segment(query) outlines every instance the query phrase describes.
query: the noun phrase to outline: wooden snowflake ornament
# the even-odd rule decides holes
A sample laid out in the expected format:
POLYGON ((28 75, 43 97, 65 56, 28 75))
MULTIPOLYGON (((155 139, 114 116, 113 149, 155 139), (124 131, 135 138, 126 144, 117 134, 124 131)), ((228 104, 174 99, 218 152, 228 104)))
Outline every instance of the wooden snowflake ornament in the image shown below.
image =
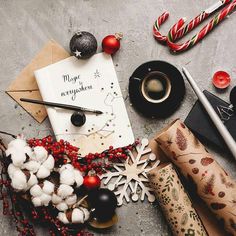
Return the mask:
POLYGON ((130 197, 133 202, 135 202, 139 200, 144 201, 146 195, 149 202, 155 202, 155 197, 151 188, 145 185, 149 182, 147 175, 147 172, 154 168, 158 166, 160 162, 156 157, 155 153, 152 153, 151 148, 147 147, 149 143, 148 139, 142 139, 141 144, 142 145, 136 146, 136 153, 134 150, 133 152, 129 151, 129 156, 125 163, 114 164, 114 170, 107 173, 101 176, 102 179, 104 179, 103 184, 106 185, 112 191, 116 194, 119 206, 123 204, 123 200, 125 199, 127 203, 130 202, 130 197), (150 167, 150 163, 152 163, 152 167, 150 167))

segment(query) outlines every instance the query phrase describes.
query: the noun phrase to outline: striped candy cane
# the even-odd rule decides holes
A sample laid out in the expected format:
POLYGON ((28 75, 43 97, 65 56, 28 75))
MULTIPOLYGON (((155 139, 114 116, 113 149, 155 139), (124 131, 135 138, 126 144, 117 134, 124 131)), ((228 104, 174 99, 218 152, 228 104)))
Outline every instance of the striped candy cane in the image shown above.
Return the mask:
POLYGON ((155 22, 153 26, 153 34, 156 39, 160 42, 165 42, 167 41, 167 37, 162 35, 159 30, 161 25, 168 19, 169 15, 169 14, 167 11, 165 12, 160 16, 158 18, 155 22))
POLYGON ((236 0, 235 0, 230 4, 224 8, 221 12, 212 19, 210 23, 203 28, 197 35, 193 36, 190 40, 183 44, 178 44, 174 43, 176 40, 181 38, 196 27, 214 12, 222 6, 232 1, 233 0, 223 0, 218 2, 200 14, 192 20, 185 26, 184 25, 186 18, 181 18, 170 30, 167 36, 163 36, 159 31, 161 23, 162 24, 165 22, 169 15, 163 19, 163 17, 166 13, 166 12, 162 14, 155 23, 153 28, 153 32, 154 36, 158 41, 163 42, 167 42, 167 44, 171 50, 178 52, 186 50, 194 45, 198 42, 216 26, 220 22, 234 9, 236 0))
MULTIPOLYGON (((205 26, 203 28, 198 34, 194 35, 191 39, 186 42, 182 44, 180 44, 174 43, 172 38, 177 38, 178 30, 182 28, 181 24, 176 23, 178 24, 180 28, 177 27, 177 31, 176 31, 171 28, 167 37, 167 44, 171 50, 175 51, 176 52, 180 52, 186 50, 190 48, 196 44, 202 39, 216 26, 230 13, 233 11, 236 6, 236 0, 234 0, 234 1, 223 9, 205 26), (171 32, 173 32, 173 34, 171 37, 171 32)), ((175 28, 175 25, 172 27, 175 28)))
MULTIPOLYGON (((230 0, 223 0, 218 2, 209 8, 205 10, 200 14, 189 22, 185 27, 181 27, 184 25, 179 26, 177 31, 173 37, 172 29, 173 27, 171 28, 170 33, 172 37, 172 40, 170 41, 174 41, 181 38, 185 35, 191 31, 195 28, 202 22, 207 18, 215 11, 220 7, 232 1, 230 0)), ((185 22, 185 18, 183 18, 179 21, 184 20, 185 22)))

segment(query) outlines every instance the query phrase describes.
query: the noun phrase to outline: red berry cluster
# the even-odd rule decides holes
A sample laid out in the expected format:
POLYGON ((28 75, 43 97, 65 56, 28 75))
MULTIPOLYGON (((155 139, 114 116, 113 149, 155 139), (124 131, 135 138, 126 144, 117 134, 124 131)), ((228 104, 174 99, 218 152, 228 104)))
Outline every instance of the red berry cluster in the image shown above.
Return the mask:
POLYGON ((94 154, 90 153, 83 158, 83 160, 82 165, 80 159, 72 159, 72 163, 75 167, 80 169, 84 172, 90 172, 88 171, 93 170, 99 175, 100 175, 108 170, 112 169, 112 164, 115 163, 119 163, 125 161, 128 157, 128 151, 133 149, 136 144, 137 146, 138 142, 137 140, 134 145, 130 145, 125 147, 114 149, 113 146, 110 146, 109 149, 101 153, 96 153, 94 154))
POLYGON ((1 178, 0 181, 0 190, 1 194, 0 196, 0 200, 2 200, 3 208, 3 214, 6 215, 10 214, 12 213, 9 208, 9 201, 7 196, 7 192, 3 190, 5 189, 8 189, 10 185, 10 181, 6 180, 5 180, 1 178))
MULTIPOLYGON (((19 223, 22 225, 18 226, 17 224, 17 231, 18 231, 20 236, 30 235, 31 236, 36 236, 36 232, 35 234, 33 227, 29 222, 27 219, 22 219, 24 220, 20 220, 19 223)), ((23 213, 19 212, 17 213, 21 214, 23 213)))
POLYGON ((31 214, 32 214, 32 218, 36 220, 46 224, 48 227, 49 225, 49 234, 52 236, 71 236, 75 235, 82 236, 90 236, 94 235, 90 233, 83 230, 81 230, 77 229, 72 232, 71 231, 68 227, 63 224, 55 217, 53 215, 49 208, 45 207, 42 207, 38 208, 33 208, 31 214))
POLYGON ((51 137, 53 136, 48 136, 42 139, 34 139, 36 138, 30 139, 29 138, 28 143, 31 147, 42 146, 47 150, 49 154, 53 155, 57 164, 66 164, 69 158, 71 160, 78 157, 78 148, 72 145, 68 142, 63 140, 57 141, 53 141, 55 140, 51 137))
POLYGON ((113 163, 122 162, 127 159, 128 155, 128 151, 133 149, 140 141, 136 141, 133 145, 114 149, 111 145, 108 150, 107 150, 102 153, 96 153, 94 154, 90 153, 84 157, 78 157, 78 148, 72 145, 68 142, 63 140, 57 141, 53 140, 52 136, 48 136, 42 139, 32 139, 28 140, 28 143, 31 147, 42 146, 49 152, 49 154, 53 155, 55 159, 57 165, 64 164, 70 161, 74 167, 78 169, 82 172, 88 173, 90 170, 94 170, 99 175, 106 171, 111 169, 113 163))
MULTIPOLYGON (((121 148, 114 149, 112 146, 107 150, 102 153, 89 154, 84 157, 80 157, 78 154, 78 148, 63 140, 57 141, 53 140, 52 136, 48 136, 42 139, 32 139, 28 140, 28 143, 31 147, 42 146, 54 157, 57 165, 61 165, 70 161, 73 165, 76 168, 83 172, 88 172, 93 169, 97 174, 101 174, 105 171, 111 169, 113 163, 122 162, 127 159, 129 151, 133 149, 139 142, 137 141, 132 145, 121 148)), ((25 217, 18 200, 19 196, 12 189, 7 173, 7 158, 3 155, 1 162, 2 167, 0 173, 0 199, 3 203, 3 214, 13 216, 19 236, 23 236, 27 235, 32 236, 36 235, 33 227, 25 217)), ((59 221, 55 215, 47 207, 36 208, 31 205, 31 215, 33 220, 37 220, 37 222, 43 222, 51 227, 49 232, 51 236, 61 235, 62 236, 70 236, 74 235, 79 236, 92 236, 92 234, 83 230, 79 230, 73 231, 59 221)))

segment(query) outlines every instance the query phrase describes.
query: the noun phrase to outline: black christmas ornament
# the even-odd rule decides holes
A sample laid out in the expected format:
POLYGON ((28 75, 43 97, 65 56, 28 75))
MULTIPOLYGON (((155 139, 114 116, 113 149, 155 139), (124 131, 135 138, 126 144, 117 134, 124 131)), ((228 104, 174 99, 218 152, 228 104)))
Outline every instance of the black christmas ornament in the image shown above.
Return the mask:
POLYGON ((78 32, 74 34, 70 41, 70 49, 71 53, 79 59, 81 58, 83 59, 88 58, 95 54, 97 49, 97 41, 95 37, 90 33, 85 31, 78 31, 78 32))
POLYGON ((178 69, 174 66, 164 61, 151 61, 141 65, 135 70, 130 78, 129 83, 129 93, 131 102, 136 109, 144 115, 148 117, 155 117, 164 118, 172 114, 179 106, 184 97, 185 93, 185 86, 183 78, 181 74, 178 69))
POLYGON ((89 192, 88 196, 89 204, 93 210, 93 215, 97 220, 102 222, 110 220, 114 215, 115 214, 115 210, 117 206, 117 199, 114 193, 108 189, 102 188, 94 190, 93 190, 89 192))
POLYGON ((79 127, 83 126, 84 125, 86 121, 86 117, 84 113, 80 112, 74 112, 71 117, 71 121, 74 126, 79 127))

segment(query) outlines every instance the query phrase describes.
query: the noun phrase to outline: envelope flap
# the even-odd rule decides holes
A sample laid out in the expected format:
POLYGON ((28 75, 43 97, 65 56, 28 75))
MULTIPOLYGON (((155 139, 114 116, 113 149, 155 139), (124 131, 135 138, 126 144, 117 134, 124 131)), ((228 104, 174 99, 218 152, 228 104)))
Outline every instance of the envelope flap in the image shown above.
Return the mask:
POLYGON ((34 71, 66 58, 70 56, 70 54, 56 42, 52 40, 50 40, 42 49, 33 59, 30 64, 27 65, 10 85, 7 91, 16 91, 25 90, 23 91, 32 90, 38 90, 38 88, 36 80, 34 76, 34 71))
POLYGON ((45 119, 47 115, 45 107, 42 105, 28 103, 20 101, 20 98, 25 97, 23 98, 33 99, 42 100, 42 98, 39 91, 26 91, 12 92, 8 91, 7 94, 10 96, 22 107, 35 119, 40 123, 42 123, 44 119, 45 119))

